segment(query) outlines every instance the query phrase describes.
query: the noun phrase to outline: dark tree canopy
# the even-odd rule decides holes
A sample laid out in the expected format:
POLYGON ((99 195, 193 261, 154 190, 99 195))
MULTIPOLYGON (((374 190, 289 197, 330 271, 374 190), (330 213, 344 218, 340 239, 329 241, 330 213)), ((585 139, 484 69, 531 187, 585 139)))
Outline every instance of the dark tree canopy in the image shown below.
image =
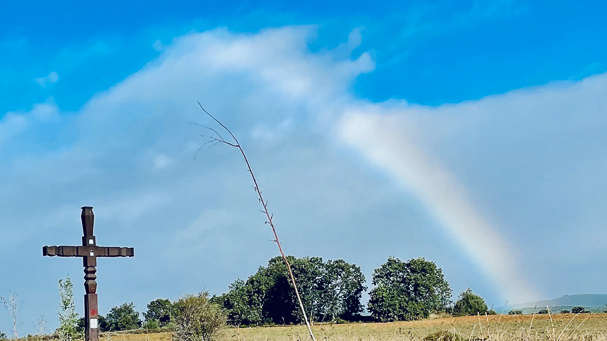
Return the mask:
POLYGON ((150 302, 147 306, 147 311, 143 313, 146 322, 155 321, 158 325, 162 327, 167 325, 171 320, 173 306, 169 299, 157 299, 150 302))
POLYGON ((390 257, 387 262, 374 270, 372 283, 375 287, 369 292, 370 298, 367 309, 376 320, 384 321, 405 320, 415 320, 428 317, 430 313, 444 311, 450 302, 451 290, 448 283, 444 278, 442 271, 436 264, 422 258, 414 259, 404 262, 396 258, 390 257))
POLYGON ((488 312, 488 307, 483 298, 473 293, 469 287, 467 290, 461 293, 458 299, 453 308, 453 316, 462 316, 471 315, 484 314, 488 312))
POLYGON ((125 303, 118 307, 112 308, 105 318, 105 322, 107 325, 107 330, 111 331, 130 330, 139 328, 141 325, 141 321, 139 317, 139 313, 135 310, 133 302, 129 303, 125 303))
MULTIPOLYGON (((323 262, 322 258, 316 257, 297 258, 290 256, 288 257, 305 308, 310 318, 317 321, 330 321, 340 318, 348 319, 358 315, 363 309, 360 301, 364 288, 364 276, 359 267, 341 260, 323 262)), ((245 281, 237 280, 231 285, 228 293, 218 297, 214 297, 213 301, 218 303, 224 307, 232 324, 243 325, 256 325, 266 323, 286 324, 303 322, 303 317, 299 308, 293 288, 288 276, 287 269, 281 257, 276 257, 271 259, 266 267, 260 267, 257 272, 245 281)))

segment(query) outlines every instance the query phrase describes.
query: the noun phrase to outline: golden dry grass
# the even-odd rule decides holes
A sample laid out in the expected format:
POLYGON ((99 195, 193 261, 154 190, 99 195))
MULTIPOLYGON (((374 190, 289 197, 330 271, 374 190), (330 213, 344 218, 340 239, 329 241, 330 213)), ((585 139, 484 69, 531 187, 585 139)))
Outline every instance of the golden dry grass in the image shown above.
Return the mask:
MULTIPOLYGON (((425 336, 438 331, 448 331, 457 333, 465 340, 518 341, 537 341, 541 340, 558 341, 580 340, 585 341, 607 341, 607 314, 557 314, 552 316, 544 315, 507 315, 458 317, 451 317, 409 322, 375 323, 331 324, 314 325, 313 330, 318 341, 389 341, 404 340, 421 341, 425 336)), ((238 340, 263 341, 281 341, 310 340, 305 325, 298 326, 286 326, 241 328, 231 327, 223 329, 218 341, 238 340)), ((172 341, 171 333, 151 333, 149 334, 103 334, 99 341, 172 341)))

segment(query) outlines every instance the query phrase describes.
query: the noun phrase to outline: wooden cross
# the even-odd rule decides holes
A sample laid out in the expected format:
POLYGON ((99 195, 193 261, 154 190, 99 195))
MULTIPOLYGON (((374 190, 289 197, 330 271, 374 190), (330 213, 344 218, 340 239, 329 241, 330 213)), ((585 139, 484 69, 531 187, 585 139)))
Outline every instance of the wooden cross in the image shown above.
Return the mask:
POLYGON ((83 257, 85 288, 86 293, 84 297, 85 301, 85 341, 99 341, 98 316, 98 301, 96 291, 97 286, 96 279, 96 257, 134 257, 134 248, 126 247, 101 247, 96 245, 96 239, 93 233, 94 221, 93 207, 84 206, 82 209, 81 217, 83 229, 82 246, 43 246, 43 256, 76 257, 83 257))

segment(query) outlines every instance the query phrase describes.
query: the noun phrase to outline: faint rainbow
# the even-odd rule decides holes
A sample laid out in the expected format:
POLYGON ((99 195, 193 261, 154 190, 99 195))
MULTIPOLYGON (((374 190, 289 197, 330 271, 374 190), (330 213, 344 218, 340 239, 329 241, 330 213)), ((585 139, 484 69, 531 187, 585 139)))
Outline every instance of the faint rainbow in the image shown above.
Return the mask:
POLYGON ((490 277, 503 298, 523 302, 538 299, 535 291, 521 275, 516 258, 505 240, 483 217, 470 200, 466 190, 449 171, 433 160, 417 146, 409 141, 403 132, 402 123, 393 117, 376 115, 371 112, 380 110, 371 106, 364 111, 351 111, 345 114, 339 125, 339 136, 343 142, 354 148, 373 164, 386 172, 398 183, 414 193, 475 263, 490 277))

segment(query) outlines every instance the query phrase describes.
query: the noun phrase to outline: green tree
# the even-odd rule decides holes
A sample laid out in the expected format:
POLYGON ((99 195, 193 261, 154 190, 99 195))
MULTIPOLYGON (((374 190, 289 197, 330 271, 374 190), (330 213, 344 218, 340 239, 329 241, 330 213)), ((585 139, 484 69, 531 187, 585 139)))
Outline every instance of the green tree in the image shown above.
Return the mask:
POLYGON ((3 332, 0 331, 0 340, 6 340, 8 339, 7 335, 3 332))
POLYGON ((473 293, 469 287, 467 290, 461 293, 453 308, 453 316, 462 316, 471 315, 484 314, 488 312, 488 308, 483 298, 473 293))
POLYGON ((442 271, 436 264, 422 258, 414 259, 404 262, 396 258, 390 257, 387 262, 374 270, 372 282, 375 287, 369 292, 370 298, 368 305, 368 309, 374 319, 382 321, 405 320, 415 320, 428 317, 430 313, 444 311, 450 302, 451 290, 448 283, 444 278, 442 271))
MULTIPOLYGON (((286 267, 281 257, 271 258, 266 267, 260 267, 257 272, 245 281, 237 280, 231 285, 228 293, 211 299, 224 308, 231 324, 240 325, 257 325, 265 323, 286 324, 303 322, 303 317, 291 284, 286 267)), ((287 256, 299 289, 304 306, 311 319, 322 321, 334 320, 338 318, 350 318, 359 314, 362 310, 360 299, 364 290, 364 276, 358 267, 342 260, 323 262, 322 258, 316 257, 308 257, 298 258, 287 256)))
POLYGON ((321 308, 319 314, 323 314, 319 321, 334 320, 338 317, 343 319, 350 320, 359 315, 364 309, 360 301, 363 291, 367 288, 364 286, 365 278, 358 266, 348 263, 340 259, 335 261, 329 260, 324 264, 323 275, 321 280, 320 297, 321 308))
POLYGON ((523 310, 512 310, 507 313, 510 315, 521 315, 523 314, 522 311, 523 310))
POLYGON ((61 279, 58 281, 59 287, 60 303, 58 312, 60 325, 57 332, 61 340, 71 341, 82 337, 83 335, 80 331, 78 326, 79 320, 78 314, 75 311, 75 306, 73 294, 73 285, 69 276, 65 280, 61 279))
POLYGON ((146 324, 151 325, 149 324, 156 323, 158 327, 163 327, 167 325, 171 322, 171 319, 173 307, 171 302, 167 299, 157 299, 147 304, 147 311, 143 313, 145 320, 146 324))
POLYGON ((571 312, 576 314, 581 313, 588 313, 590 312, 583 307, 581 306, 577 306, 572 308, 571 312))
POLYGON ((210 300, 207 292, 202 292, 197 295, 188 295, 175 302, 174 307, 175 337, 177 341, 208 341, 215 340, 218 332, 226 323, 226 317, 219 306, 210 300))
POLYGON ((118 307, 112 308, 105 318, 105 323, 107 323, 107 327, 108 331, 132 330, 141 327, 141 321, 139 317, 139 313, 135 310, 133 302, 129 303, 125 303, 118 307))

